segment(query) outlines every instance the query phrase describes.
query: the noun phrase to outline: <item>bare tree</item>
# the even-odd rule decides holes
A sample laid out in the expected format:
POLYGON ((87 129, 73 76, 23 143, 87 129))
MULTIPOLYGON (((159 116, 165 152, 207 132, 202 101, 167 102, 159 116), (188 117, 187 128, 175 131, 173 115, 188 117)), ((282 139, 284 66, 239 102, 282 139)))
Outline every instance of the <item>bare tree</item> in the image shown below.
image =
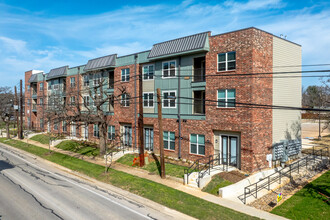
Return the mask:
POLYGON ((14 96, 10 88, 11 87, 0 87, 0 112, 1 120, 5 123, 6 127, 7 138, 10 138, 10 131, 9 126, 10 128, 10 123, 14 121, 15 120, 14 115, 14 109, 13 104, 14 96))

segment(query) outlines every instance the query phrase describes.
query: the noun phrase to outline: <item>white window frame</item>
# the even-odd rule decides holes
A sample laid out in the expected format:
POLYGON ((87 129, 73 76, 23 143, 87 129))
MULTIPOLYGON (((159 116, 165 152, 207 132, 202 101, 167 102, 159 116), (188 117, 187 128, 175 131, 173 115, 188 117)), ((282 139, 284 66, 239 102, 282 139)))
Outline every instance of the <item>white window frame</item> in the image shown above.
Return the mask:
POLYGON ((175 151, 175 132, 171 131, 163 131, 164 133, 168 133, 168 139, 166 140, 164 138, 164 134, 163 137, 163 142, 166 141, 169 143, 168 144, 166 147, 164 144, 164 149, 166 150, 175 151), (170 137, 170 133, 174 133, 174 141, 171 141, 170 137), (170 149, 171 142, 174 142, 174 149, 170 149))
POLYGON ((205 139, 205 135, 201 134, 190 134, 189 145, 189 153, 194 155, 205 156, 205 154, 199 154, 199 146, 198 139, 200 135, 204 136, 204 150, 206 154, 206 148, 205 143, 206 143, 205 139), (192 153, 191 150, 191 135, 197 135, 196 142, 196 149, 197 153, 192 153))
POLYGON ((145 150, 149 151, 153 151, 154 149, 154 128, 152 127, 144 127, 143 129, 145 150), (146 132, 149 132, 148 140, 147 142, 147 137, 146 132), (146 147, 147 143, 149 144, 148 148, 146 147), (151 133, 152 131, 152 135, 151 137, 151 133))
POLYGON ((155 76, 155 65, 153 64, 146 64, 148 65, 143 65, 142 69, 143 75, 143 81, 149 81, 154 80, 155 76), (149 71, 149 67, 152 66, 153 66, 153 72, 152 79, 150 79, 149 71), (147 67, 148 67, 148 72, 147 79, 145 79, 145 75, 144 68, 147 67))
POLYGON ((129 94, 125 93, 121 95, 121 103, 122 107, 129 107, 130 105, 130 98, 129 94), (123 95, 125 95, 125 99, 123 99, 123 95))
POLYGON ((70 105, 75 105, 76 102, 75 97, 76 96, 71 96, 70 99, 70 105), (74 100, 74 102, 71 101, 74 100))
POLYGON ((90 83, 89 76, 88 74, 87 74, 83 76, 83 85, 86 87, 88 87, 90 83), (84 79, 87 78, 87 81, 84 79))
POLYGON ((130 68, 123 68, 125 69, 121 69, 121 81, 124 82, 129 82, 130 78, 130 68), (124 81, 123 78, 123 74, 124 76, 124 81), (127 81, 127 77, 128 75, 128 79, 127 81))
MULTIPOLYGON (((174 107, 170 107, 170 103, 168 107, 164 106, 164 101, 165 101, 164 97, 164 93, 169 93, 174 92, 175 94, 175 98, 176 96, 176 90, 165 90, 167 91, 162 91, 162 107, 165 108, 170 108, 175 109, 177 106, 177 99, 174 99, 175 103, 175 106, 174 107)), ((168 99, 169 101, 172 99, 168 99)))
POLYGON ((121 128, 122 140, 122 144, 126 146, 132 146, 132 126, 130 125, 122 125, 121 128), (126 132, 128 130, 129 131, 128 133, 126 132), (128 137, 128 141, 127 139, 128 137), (127 130, 126 129, 127 127, 127 130))
POLYGON ((230 52, 222 53, 218 53, 217 56, 217 72, 232 71, 236 70, 236 65, 237 63, 236 64, 237 59, 236 55, 236 51, 228 51, 230 52), (230 62, 234 61, 234 60, 232 60, 228 61, 228 53, 233 53, 231 52, 235 52, 235 65, 235 69, 232 69, 228 70, 228 62, 230 62), (223 61, 219 62, 219 55, 221 54, 225 54, 225 61, 223 61), (225 63, 225 70, 219 70, 219 63, 225 63))
POLYGON ((76 82, 75 77, 71 77, 70 80, 70 86, 71 88, 76 86, 76 82))
POLYGON ((113 125, 108 125, 107 136, 108 140, 115 140, 115 126, 113 125), (109 135, 109 126, 110 128, 110 138, 109 135), (114 132, 112 132, 112 127, 113 129, 114 132))
POLYGON ((93 127, 93 137, 99 138, 99 128, 98 124, 94 124, 93 127), (94 135, 97 134, 96 136, 94 135), (96 128, 98 129, 95 129, 96 128))
POLYGON ((85 106, 90 106, 91 102, 90 101, 90 97, 87 95, 85 95, 83 96, 84 106, 87 105, 85 106))
POLYGON ((236 89, 218 89, 217 92, 217 108, 232 108, 236 108, 236 93, 236 89), (234 105, 235 105, 234 107, 228 107, 228 90, 235 90, 235 101, 234 105), (221 90, 225 90, 225 106, 223 107, 221 106, 219 107, 219 91, 221 90))
POLYGON ((101 84, 102 78, 102 74, 100 73, 96 73, 93 77, 93 85, 95 86, 99 86, 101 84))
POLYGON ((39 91, 43 91, 44 86, 44 82, 41 82, 39 85, 39 91), (41 85, 42 85, 42 86, 41 87, 41 85))
POLYGON ((145 108, 154 108, 154 102, 155 104, 154 96, 154 92, 144 92, 143 95, 143 106, 145 108), (151 107, 149 102, 151 101, 149 98, 149 94, 152 94, 153 99, 152 97, 153 104, 151 107), (146 107, 144 104, 145 104, 144 101, 145 101, 144 96, 146 94, 148 94, 147 105, 146 107))
MULTIPOLYGON (((171 61, 166 61, 162 62, 162 78, 164 79, 175 78, 176 76, 177 71, 176 60, 169 60, 171 61), (169 63, 174 62, 175 67, 174 70, 174 76, 170 76, 170 75, 166 77, 164 77, 164 71, 163 66, 164 68, 164 63, 166 63, 171 64, 169 63)), ((168 69, 169 71, 169 75, 170 73, 170 68, 168 69)))

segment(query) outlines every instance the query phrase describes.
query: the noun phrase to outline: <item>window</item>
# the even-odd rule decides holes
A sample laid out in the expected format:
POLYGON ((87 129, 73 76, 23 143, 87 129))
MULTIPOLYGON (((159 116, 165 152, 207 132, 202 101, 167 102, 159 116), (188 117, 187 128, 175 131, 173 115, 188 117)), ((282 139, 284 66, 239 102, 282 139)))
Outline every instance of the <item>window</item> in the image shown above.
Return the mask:
POLYGON ((84 106, 89 106, 90 104, 90 99, 89 98, 91 97, 87 96, 83 96, 84 106))
POLYGON ((176 62, 174 61, 169 61, 167 62, 163 62, 162 66, 163 68, 163 76, 164 78, 169 77, 173 77, 176 75, 175 71, 176 73, 176 62))
POLYGON ((39 100, 39 104, 41 105, 45 104, 43 102, 43 98, 40 98, 39 100))
POLYGON ((128 68, 124 69, 122 69, 121 72, 122 81, 125 82, 129 81, 130 77, 130 69, 128 68))
POLYGON ((163 107, 166 108, 175 108, 176 106, 175 100, 176 92, 174 91, 165 91, 167 92, 163 92, 163 107))
POLYGON ((225 71, 232 70, 236 69, 236 52, 230 52, 226 53, 222 53, 218 54, 218 71, 225 71))
POLYGON ((84 82, 84 86, 89 86, 89 75, 84 75, 84 79, 83 77, 84 82))
POLYGON ((147 65, 143 67, 143 74, 144 78, 142 79, 147 80, 152 80, 154 77, 154 65, 147 65))
POLYGON ((67 132, 67 125, 66 121, 62 121, 62 128, 63 132, 67 132))
POLYGON ((75 87, 75 78, 73 77, 71 78, 70 79, 70 85, 71 87, 75 87))
POLYGON ((150 108, 154 107, 154 93, 144 93, 143 96, 144 99, 143 104, 144 107, 148 107, 150 108))
POLYGON ((44 83, 40 83, 39 86, 39 90, 42 91, 43 91, 44 85, 44 83))
POLYGON ((235 89, 226 89, 224 90, 218 90, 218 107, 227 108, 234 108, 235 106, 236 98, 236 94, 235 89))
POLYGON ((195 154, 201 155, 205 155, 205 136, 203 135, 195 134, 191 134, 190 137, 190 153, 195 154))
POLYGON ((121 99, 121 103, 123 107, 128 107, 130 103, 129 100, 129 95, 125 93, 126 94, 122 94, 121 99))
POLYGON ((126 126, 123 126, 123 134, 122 132, 123 138, 122 136, 123 144, 126 146, 131 146, 132 144, 132 127, 128 125, 124 125, 126 126))
POLYGON ((110 140, 114 140, 115 138, 115 126, 108 126, 108 139, 110 140))
POLYGON ((58 130, 58 123, 54 123, 54 130, 58 130))
POLYGON ((144 128, 144 133, 145 149, 149 151, 153 151, 153 136, 154 138, 153 128, 144 128))
POLYGON ((76 97, 72 96, 70 98, 70 104, 73 105, 75 104, 75 98, 76 97))
POLYGON ((43 132, 44 126, 44 120, 42 119, 40 119, 40 128, 43 132))
POLYGON ((164 131, 163 134, 164 149, 173 150, 175 150, 175 134, 174 132, 164 131))
POLYGON ((27 104, 29 107, 31 103, 31 99, 28 99, 27 104))
POLYGON ((94 124, 93 134, 95 138, 96 137, 99 138, 99 126, 96 124, 94 124))
POLYGON ((97 86, 101 84, 102 78, 100 73, 96 74, 94 76, 94 86, 97 86))

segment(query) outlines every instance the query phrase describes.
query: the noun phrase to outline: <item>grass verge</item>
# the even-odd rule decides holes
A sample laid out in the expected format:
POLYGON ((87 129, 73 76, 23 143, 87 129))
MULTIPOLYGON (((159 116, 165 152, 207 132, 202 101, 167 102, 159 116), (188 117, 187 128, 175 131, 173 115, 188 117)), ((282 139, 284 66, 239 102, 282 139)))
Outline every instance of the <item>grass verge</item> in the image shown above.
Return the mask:
POLYGON ((78 153, 82 155, 90 156, 94 156, 94 157, 99 155, 99 149, 94 146, 93 146, 88 143, 79 141, 68 140, 64 141, 63 141, 54 147, 61 149, 73 152, 78 153))
POLYGON ((104 167, 99 165, 87 162, 70 156, 55 152, 50 153, 47 149, 42 148, 19 141, 15 140, 7 140, 3 138, 0 138, 0 142, 4 143, 23 150, 73 170, 77 171, 101 181, 108 183, 146 198, 168 207, 176 210, 196 218, 201 219, 258 219, 244 214, 204 200, 183 192, 149 180, 141 178, 119 171, 111 169, 108 174, 104 174, 104 167))
POLYGON ((218 175, 214 175, 216 176, 213 176, 211 181, 208 184, 208 185, 203 188, 202 191, 212 194, 217 196, 219 188, 220 188, 233 184, 233 183, 229 181, 224 179, 218 175))
POLYGON ((323 202, 327 199, 319 193, 321 193, 329 197, 330 195, 330 171, 328 171, 321 176, 308 184, 294 195, 279 206, 272 210, 271 213, 283 216, 290 219, 329 219, 330 213, 329 202, 323 202))
MULTIPOLYGON (((174 164, 170 163, 165 163, 165 165, 166 175, 167 175, 179 178, 183 178, 184 174, 184 169, 188 168, 187 167, 174 164)), ((155 174, 160 175, 160 166, 158 163, 157 165, 155 161, 151 161, 153 162, 148 162, 150 163, 141 169, 143 169, 155 174)), ((130 166, 132 166, 133 162, 134 156, 133 154, 127 154, 125 155, 116 161, 116 162, 130 166)))
POLYGON ((50 136, 45 134, 38 134, 40 135, 36 135, 30 138, 30 139, 38 142, 42 144, 46 144, 48 145, 50 140, 50 136))

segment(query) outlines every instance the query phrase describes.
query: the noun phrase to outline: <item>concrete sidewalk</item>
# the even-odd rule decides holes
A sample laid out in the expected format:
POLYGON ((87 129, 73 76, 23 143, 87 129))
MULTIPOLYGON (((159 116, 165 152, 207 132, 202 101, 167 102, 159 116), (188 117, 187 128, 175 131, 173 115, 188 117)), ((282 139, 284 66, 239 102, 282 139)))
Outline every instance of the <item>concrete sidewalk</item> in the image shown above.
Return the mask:
MULTIPOLYGON (((131 167, 117 163, 113 163, 110 168, 120 171, 136 176, 156 182, 181 191, 205 200, 237 211, 248 215, 257 217, 263 219, 286 219, 286 218, 269 213, 240 203, 235 202, 203 192, 199 189, 193 188, 183 184, 183 179, 180 183, 180 179, 172 177, 167 176, 167 179, 161 179, 159 175, 152 174, 145 170, 133 167, 131 167)), ((86 161, 104 166, 106 161, 103 158, 97 157, 92 158, 79 154, 73 152, 67 151, 54 147, 50 147, 51 150, 57 152, 72 156, 86 161)), ((49 149, 49 145, 45 145, 35 141, 25 139, 21 141, 31 144, 44 148, 49 149)))

